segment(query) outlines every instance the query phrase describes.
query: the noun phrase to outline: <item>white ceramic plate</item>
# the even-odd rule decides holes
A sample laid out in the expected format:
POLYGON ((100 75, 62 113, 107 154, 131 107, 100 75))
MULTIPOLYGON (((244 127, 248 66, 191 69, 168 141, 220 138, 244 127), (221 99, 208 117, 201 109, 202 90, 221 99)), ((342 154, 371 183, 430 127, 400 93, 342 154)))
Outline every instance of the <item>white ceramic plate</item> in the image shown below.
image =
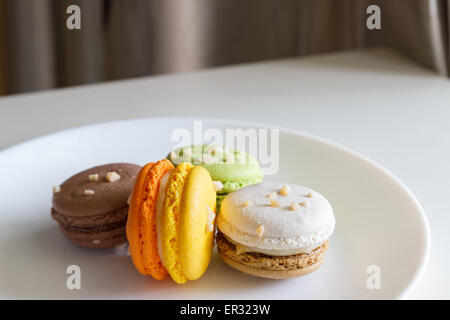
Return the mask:
MULTIPOLYGON (((169 279, 158 281, 139 275, 125 252, 114 249, 93 250, 77 247, 65 238, 49 215, 52 187, 79 171, 98 164, 124 161, 142 164, 164 158, 176 143, 170 140, 174 129, 185 128, 192 132, 194 119, 181 118, 162 118, 115 122, 79 128, 45 136, 0 152, 0 193, 1 201, 0 238, 0 298, 121 299, 364 299, 388 299, 404 297, 419 277, 426 263, 430 241, 428 224, 424 213, 416 199, 398 179, 371 161, 349 150, 326 141, 289 130, 280 129, 280 165, 278 175, 266 176, 266 180, 300 184, 313 188, 326 196, 334 207, 337 223, 324 264, 318 271, 303 277, 287 280, 270 280, 251 277, 229 268, 215 253, 209 268, 202 278, 184 285, 177 285, 169 279), (81 290, 66 289, 66 267, 77 264, 81 269, 81 290), (368 289, 367 282, 369 276, 368 267, 374 265, 380 270, 381 289, 368 289)), ((203 128, 217 128, 223 132, 227 128, 268 128, 263 125, 215 119, 203 121, 203 128)))

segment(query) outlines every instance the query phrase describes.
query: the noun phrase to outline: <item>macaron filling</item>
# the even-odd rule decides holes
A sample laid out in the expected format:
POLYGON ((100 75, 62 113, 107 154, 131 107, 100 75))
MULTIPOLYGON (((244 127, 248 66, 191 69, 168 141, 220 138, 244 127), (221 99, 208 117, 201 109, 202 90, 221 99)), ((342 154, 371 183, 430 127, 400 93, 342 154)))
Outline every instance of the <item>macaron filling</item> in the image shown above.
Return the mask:
POLYGON ((164 201, 166 197, 166 190, 168 181, 173 171, 173 170, 174 169, 170 170, 161 178, 160 182, 160 186, 157 199, 156 213, 157 237, 157 241, 158 253, 162 263, 164 267, 166 266, 162 252, 162 248, 161 229, 161 219, 163 212, 163 207, 164 201))
POLYGON ((228 236, 224 234, 224 236, 228 241, 236 246, 240 252, 251 252, 260 253, 271 256, 284 256, 295 255, 303 253, 308 253, 324 244, 323 243, 323 242, 316 246, 297 248, 299 249, 283 250, 276 250, 262 249, 257 247, 247 246, 239 243, 233 240, 228 236))

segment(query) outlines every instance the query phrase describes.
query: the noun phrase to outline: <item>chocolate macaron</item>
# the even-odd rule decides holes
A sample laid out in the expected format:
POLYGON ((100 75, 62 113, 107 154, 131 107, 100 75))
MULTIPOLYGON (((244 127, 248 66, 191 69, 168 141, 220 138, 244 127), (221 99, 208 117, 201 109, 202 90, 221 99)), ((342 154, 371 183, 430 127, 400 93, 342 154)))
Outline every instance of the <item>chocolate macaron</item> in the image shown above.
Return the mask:
POLYGON ((70 240, 79 245, 92 248, 107 248, 126 242, 126 234, 125 230, 128 210, 128 199, 141 166, 129 163, 114 163, 95 167, 76 174, 60 185, 53 188, 53 194, 51 214, 52 218, 58 222, 62 231, 70 240))

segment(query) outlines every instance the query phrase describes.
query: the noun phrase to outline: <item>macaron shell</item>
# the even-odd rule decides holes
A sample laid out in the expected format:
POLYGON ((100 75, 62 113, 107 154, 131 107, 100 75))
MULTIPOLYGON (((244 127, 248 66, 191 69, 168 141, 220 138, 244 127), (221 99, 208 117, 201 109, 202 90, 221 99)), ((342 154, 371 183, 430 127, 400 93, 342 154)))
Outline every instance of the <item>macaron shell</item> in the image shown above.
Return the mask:
POLYGON ((52 207, 61 215, 76 218, 96 217, 102 215, 113 212, 128 206, 127 201, 129 195, 137 174, 141 167, 135 164, 127 163, 112 163, 104 165, 97 166, 81 172, 69 178, 60 185, 60 192, 53 195, 52 202, 52 207), (117 172, 120 176, 120 180, 113 182, 108 182, 105 175, 109 172, 117 172), (94 181, 89 181, 89 176, 93 174, 98 174, 98 180, 94 181), (96 193, 92 196, 85 196, 84 190, 92 190, 96 193))
POLYGON ((225 158, 221 154, 211 155, 212 150, 219 146, 207 145, 194 145, 192 146, 185 146, 174 150, 168 157, 174 164, 178 164, 182 162, 188 162, 195 165, 199 165, 207 169, 210 174, 213 181, 240 183, 247 185, 247 182, 257 181, 255 183, 262 181, 262 173, 258 161, 249 154, 244 152, 240 153, 239 151, 230 148, 227 152, 233 157, 234 161, 230 162, 225 161, 225 158), (216 159, 218 163, 207 163, 201 159, 203 154, 209 155, 216 159), (191 157, 183 156, 183 152, 186 148, 191 149, 191 157), (240 156, 243 160, 239 160, 240 156))
POLYGON ((265 278, 270 279, 287 279, 291 278, 298 277, 308 274, 316 270, 323 264, 324 260, 324 255, 321 255, 317 262, 309 266, 302 268, 290 270, 283 271, 273 270, 269 270, 261 268, 254 267, 241 263, 237 262, 225 255, 221 252, 219 252, 219 255, 226 264, 235 269, 242 272, 253 276, 265 278))
POLYGON ((127 201, 141 166, 130 163, 111 163, 88 169, 74 175, 61 184, 59 191, 53 194, 52 201, 51 216, 59 225, 64 234, 74 243, 91 248, 100 248, 113 247, 118 244, 125 242, 125 227, 127 219, 128 207, 127 201), (108 172, 116 172, 121 178, 112 182, 107 179, 108 172), (92 190, 92 194, 85 194, 85 190, 92 190), (96 175, 96 179, 90 179, 91 175, 96 175))
POLYGON ((173 169, 173 165, 167 160, 162 160, 154 164, 150 164, 148 170, 143 170, 139 176, 136 186, 136 193, 133 192, 131 200, 129 217, 131 217, 129 228, 127 223, 127 235, 130 234, 130 238, 133 239, 133 245, 130 244, 130 252, 134 261, 133 257, 137 257, 137 267, 140 272, 149 275, 158 280, 164 279, 167 275, 167 271, 164 267, 158 253, 158 245, 156 225, 156 207, 161 178, 170 170, 173 169))
POLYGON ((290 184, 264 182, 242 188, 229 194, 222 203, 219 217, 217 223, 220 230, 236 242, 252 247, 273 250, 288 250, 319 245, 329 238, 334 231, 335 219, 331 205, 326 198, 317 192, 306 187, 290 184), (274 195, 279 204, 275 206, 271 205, 270 195, 274 195), (258 236, 257 230, 259 226, 264 226, 264 236, 258 236), (279 192, 287 185, 290 190, 287 195, 283 195, 279 192), (299 204, 299 208, 295 210, 290 209, 293 202, 299 204), (243 206, 246 201, 251 202, 250 206, 243 206))
POLYGON ((141 227, 141 234, 143 242, 143 258, 146 267, 152 277, 158 280, 164 279, 167 275, 167 271, 163 265, 158 253, 158 245, 156 225, 156 212, 157 198, 159 190, 161 178, 170 170, 174 168, 170 161, 162 160, 156 163, 149 172, 149 177, 146 190, 145 199, 142 204, 141 209, 142 220, 141 227))
POLYGON ((203 164, 199 164, 203 167, 208 170, 211 175, 212 179, 216 181, 229 182, 247 184, 254 181, 261 182, 263 177, 259 164, 255 160, 243 163, 233 163, 203 164))
POLYGON ((256 176, 251 178, 245 179, 241 179, 238 181, 221 181, 223 185, 223 188, 216 193, 219 195, 225 195, 229 193, 249 185, 256 184, 262 182, 262 175, 258 176, 256 176))
POLYGON ((245 273, 255 276, 274 279, 285 279, 304 275, 314 271, 320 267, 325 259, 325 255, 329 245, 328 241, 310 252, 287 256, 271 256, 258 253, 246 252, 238 254, 236 251, 235 245, 228 241, 219 230, 216 240, 218 252, 223 261, 233 268, 245 273))
POLYGON ((213 227, 211 231, 208 227, 208 219, 211 212, 215 212, 216 200, 216 195, 210 174, 207 170, 199 166, 195 166, 190 172, 185 183, 181 207, 179 225, 179 236, 180 256, 182 269, 185 276, 188 280, 194 280, 200 278, 207 268, 209 264, 214 244, 214 226, 215 220, 212 221, 213 227))
POLYGON ((173 171, 167 183, 166 192, 166 198, 163 205, 163 212, 160 223, 160 232, 161 252, 165 267, 175 282, 180 283, 185 283, 187 279, 184 274, 181 264, 180 256, 178 228, 179 216, 183 193, 185 183, 189 174, 193 167, 193 165, 188 163, 180 163, 173 171))
POLYGON ((173 150, 167 157, 176 165, 182 162, 187 162, 204 167, 210 174, 213 181, 218 181, 222 182, 223 186, 222 190, 217 190, 217 208, 219 209, 223 198, 222 196, 246 186, 262 182, 263 176, 261 169, 257 160, 249 154, 245 152, 221 146, 207 145, 193 145, 189 146, 184 146, 173 150), (227 160, 228 156, 232 158, 232 162, 227 160), (185 150, 190 150, 188 154, 185 154, 185 150), (222 151, 216 153, 216 148, 222 151), (211 162, 211 157, 214 160, 211 162))
POLYGON ((110 239, 102 240, 99 242, 94 242, 90 240, 71 239, 75 244, 88 248, 110 248, 124 243, 127 241, 126 236, 122 234, 123 235, 116 237, 110 239))
POLYGON ((129 251, 133 262, 137 270, 142 274, 149 275, 148 271, 145 267, 142 254, 143 248, 143 244, 140 232, 141 218, 140 209, 144 191, 144 185, 146 185, 148 180, 148 173, 155 163, 149 163, 142 168, 138 175, 130 198, 130 202, 126 227, 126 233, 129 244, 129 251))

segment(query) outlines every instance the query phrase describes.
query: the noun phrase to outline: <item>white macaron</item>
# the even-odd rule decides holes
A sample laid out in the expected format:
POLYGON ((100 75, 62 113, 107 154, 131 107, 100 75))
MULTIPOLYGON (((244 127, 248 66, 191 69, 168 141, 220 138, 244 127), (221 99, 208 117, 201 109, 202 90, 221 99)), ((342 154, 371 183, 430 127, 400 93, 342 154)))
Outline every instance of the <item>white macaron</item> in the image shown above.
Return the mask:
POLYGON ((230 242, 236 245, 242 245, 246 247, 246 251, 253 251, 276 256, 297 254, 310 251, 320 246, 329 239, 335 229, 335 218, 332 207, 325 197, 317 192, 305 187, 291 184, 273 183, 260 183, 242 188, 229 194, 223 202, 217 220, 218 228, 230 242))

